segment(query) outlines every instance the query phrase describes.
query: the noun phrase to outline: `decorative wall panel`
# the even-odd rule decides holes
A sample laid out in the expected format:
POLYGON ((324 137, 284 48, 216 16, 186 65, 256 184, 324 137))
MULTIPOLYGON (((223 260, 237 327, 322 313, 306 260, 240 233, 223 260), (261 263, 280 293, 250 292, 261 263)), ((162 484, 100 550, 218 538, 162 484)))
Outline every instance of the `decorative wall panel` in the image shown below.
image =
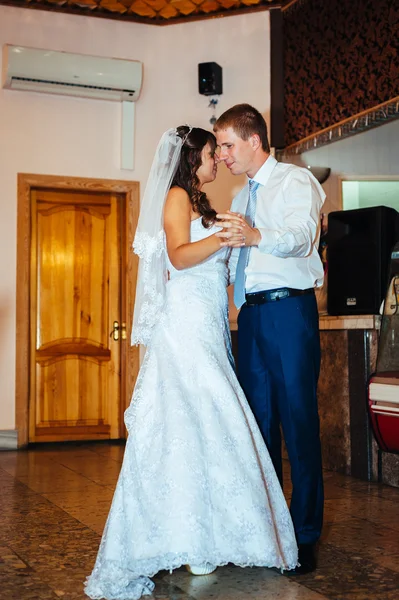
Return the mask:
POLYGON ((398 95, 399 85, 399 2, 395 0, 300 0, 284 10, 285 64, 285 145, 290 145, 318 131, 391 99, 398 95))

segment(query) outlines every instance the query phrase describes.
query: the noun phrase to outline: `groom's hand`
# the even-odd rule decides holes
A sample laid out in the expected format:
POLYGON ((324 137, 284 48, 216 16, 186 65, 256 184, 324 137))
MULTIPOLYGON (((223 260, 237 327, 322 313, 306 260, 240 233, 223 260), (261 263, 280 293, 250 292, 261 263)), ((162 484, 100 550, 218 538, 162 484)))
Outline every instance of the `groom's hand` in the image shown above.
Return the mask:
POLYGON ((252 246, 257 246, 261 239, 261 235, 258 229, 250 226, 241 214, 228 211, 225 213, 216 215, 219 222, 218 224, 223 228, 220 232, 216 233, 216 236, 222 238, 221 246, 235 247, 252 246))

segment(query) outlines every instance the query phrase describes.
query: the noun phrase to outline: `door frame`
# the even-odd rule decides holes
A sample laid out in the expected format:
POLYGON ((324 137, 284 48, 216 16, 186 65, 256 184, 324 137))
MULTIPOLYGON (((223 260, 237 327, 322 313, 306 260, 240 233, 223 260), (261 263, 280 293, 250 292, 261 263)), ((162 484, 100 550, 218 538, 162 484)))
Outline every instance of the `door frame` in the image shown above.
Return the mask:
POLYGON ((121 273, 121 321, 126 323, 126 343, 121 343, 121 391, 120 414, 120 437, 125 438, 125 430, 123 422, 123 413, 130 400, 139 367, 140 358, 139 347, 130 347, 130 337, 135 295, 138 264, 138 258, 131 250, 139 213, 140 196, 139 192, 140 186, 139 182, 131 181, 18 173, 17 237, 16 309, 16 426, 18 433, 18 448, 27 446, 29 439, 30 339, 30 267, 31 245, 31 188, 52 189, 60 189, 69 191, 106 192, 118 194, 122 196, 122 209, 121 254, 122 258, 121 273))

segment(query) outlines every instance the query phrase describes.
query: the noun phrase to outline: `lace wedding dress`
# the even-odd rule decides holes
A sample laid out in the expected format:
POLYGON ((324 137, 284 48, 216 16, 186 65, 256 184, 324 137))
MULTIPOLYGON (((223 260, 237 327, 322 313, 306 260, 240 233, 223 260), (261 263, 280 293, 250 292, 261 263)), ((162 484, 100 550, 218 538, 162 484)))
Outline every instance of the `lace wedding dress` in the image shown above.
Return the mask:
MULTIPOLYGON (((232 359, 227 308, 227 282, 226 249, 222 249, 203 263, 178 272, 169 264, 170 274, 165 305, 144 358, 131 403, 125 414, 125 421, 129 433, 123 464, 94 569, 86 584, 86 593, 91 599, 135 600, 152 592, 154 585, 150 578, 160 570, 173 570, 185 564, 199 565, 206 562, 219 566, 230 562, 240 566, 259 566, 293 569, 297 563, 297 547, 290 515, 270 458, 257 425, 235 375, 232 359)), ((215 232, 215 227, 205 229, 200 218, 191 223, 191 241, 197 241, 215 232)))

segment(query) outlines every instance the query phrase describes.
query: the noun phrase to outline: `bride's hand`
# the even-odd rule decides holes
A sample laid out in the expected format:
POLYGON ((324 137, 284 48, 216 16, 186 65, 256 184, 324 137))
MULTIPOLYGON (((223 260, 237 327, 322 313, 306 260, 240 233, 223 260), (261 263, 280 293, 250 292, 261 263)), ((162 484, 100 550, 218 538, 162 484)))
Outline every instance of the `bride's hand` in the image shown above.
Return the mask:
POLYGON ((252 246, 257 246, 261 238, 259 230, 250 226, 241 214, 229 211, 226 213, 216 215, 223 229, 215 235, 222 238, 221 246, 235 247, 252 246))

